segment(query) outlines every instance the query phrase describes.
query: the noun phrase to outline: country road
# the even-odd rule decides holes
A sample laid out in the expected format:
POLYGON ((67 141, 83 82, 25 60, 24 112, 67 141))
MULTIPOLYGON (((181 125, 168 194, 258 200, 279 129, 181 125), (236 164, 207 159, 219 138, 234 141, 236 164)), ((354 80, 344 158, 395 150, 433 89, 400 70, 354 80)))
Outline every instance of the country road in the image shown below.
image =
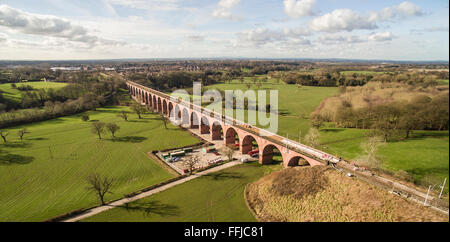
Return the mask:
POLYGON ((164 191, 173 187, 184 183, 202 176, 222 170, 238 165, 243 163, 237 161, 233 161, 220 166, 209 169, 205 171, 194 174, 190 176, 165 185, 146 192, 140 194, 130 198, 125 198, 114 202, 107 205, 102 206, 91 209, 83 213, 67 219, 60 221, 63 222, 76 222, 117 207, 119 207, 131 202, 147 197, 160 192, 164 191))

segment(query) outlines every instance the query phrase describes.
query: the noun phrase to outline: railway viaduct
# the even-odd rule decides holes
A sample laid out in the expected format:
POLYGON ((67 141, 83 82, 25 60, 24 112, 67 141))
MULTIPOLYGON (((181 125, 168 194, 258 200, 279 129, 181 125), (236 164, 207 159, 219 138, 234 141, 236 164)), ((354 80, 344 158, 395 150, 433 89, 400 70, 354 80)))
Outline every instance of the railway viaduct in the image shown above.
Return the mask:
POLYGON ((160 113, 183 126, 188 126, 192 129, 198 129, 203 134, 210 134, 212 140, 222 140, 227 145, 233 145, 238 146, 241 153, 246 154, 255 149, 259 150, 259 162, 262 164, 269 164, 273 162, 274 151, 279 150, 283 159, 283 165, 286 167, 292 166, 307 165, 313 166, 324 165, 330 162, 337 162, 337 159, 331 155, 285 138, 223 115, 215 113, 209 110, 185 101, 170 96, 166 94, 141 85, 130 81, 129 80, 126 84, 130 94, 135 100, 155 111, 160 113))

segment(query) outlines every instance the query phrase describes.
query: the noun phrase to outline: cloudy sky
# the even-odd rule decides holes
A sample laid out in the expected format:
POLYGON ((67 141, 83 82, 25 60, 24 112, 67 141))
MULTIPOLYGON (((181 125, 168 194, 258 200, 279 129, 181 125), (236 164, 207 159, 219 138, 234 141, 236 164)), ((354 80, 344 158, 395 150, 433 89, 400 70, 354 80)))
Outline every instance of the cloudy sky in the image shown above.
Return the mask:
POLYGON ((339 58, 405 60, 449 60, 449 2, 445 0, 420 1, 324 0, 56 0, 0 0, 0 60, 31 59, 94 59, 117 58, 190 58, 237 57, 260 58, 339 58))

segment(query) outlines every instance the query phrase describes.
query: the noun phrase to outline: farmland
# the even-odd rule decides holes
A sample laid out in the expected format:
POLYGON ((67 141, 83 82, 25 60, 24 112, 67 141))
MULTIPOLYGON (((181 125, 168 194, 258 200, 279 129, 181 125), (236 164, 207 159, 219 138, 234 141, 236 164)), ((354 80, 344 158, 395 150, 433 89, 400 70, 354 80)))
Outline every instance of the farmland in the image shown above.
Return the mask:
MULTIPOLYGON (((9 100, 13 102, 20 103, 21 101, 21 91, 15 88, 12 88, 11 84, 7 83, 8 84, 0 84, 0 90, 1 90, 4 97, 9 100)), ((17 84, 15 85, 19 87, 23 85, 26 86, 30 86, 34 88, 35 89, 51 89, 49 88, 58 89, 64 87, 68 84, 64 83, 48 82, 23 82, 21 83, 15 83, 17 84)))
POLYGON ((122 111, 128 108, 116 107, 107 107, 88 112, 91 120, 98 120, 105 123, 114 122, 121 127, 116 139, 111 139, 110 134, 104 134, 104 138, 100 140, 91 133, 91 123, 81 121, 80 115, 69 116, 9 129, 8 143, 0 145, 0 181, 2 185, 0 189, 0 221, 41 221, 71 211, 98 204, 97 197, 86 190, 85 177, 95 172, 114 179, 113 194, 107 195, 107 200, 121 198, 125 194, 138 190, 171 178, 171 174, 148 157, 145 153, 155 150, 187 145, 199 142, 187 133, 174 126, 169 125, 167 131, 157 115, 149 114, 142 119, 137 119, 136 115, 131 115, 127 123, 117 116, 122 111), (32 133, 25 135, 23 142, 19 140, 15 132, 23 127, 32 133))
POLYGON ((246 185, 279 168, 279 165, 262 166, 256 163, 251 163, 234 167, 198 178, 149 197, 131 203, 126 207, 122 207, 114 208, 103 213, 96 215, 85 220, 87 222, 184 222, 252 222, 256 221, 251 213, 246 206, 244 198, 244 190, 246 185))

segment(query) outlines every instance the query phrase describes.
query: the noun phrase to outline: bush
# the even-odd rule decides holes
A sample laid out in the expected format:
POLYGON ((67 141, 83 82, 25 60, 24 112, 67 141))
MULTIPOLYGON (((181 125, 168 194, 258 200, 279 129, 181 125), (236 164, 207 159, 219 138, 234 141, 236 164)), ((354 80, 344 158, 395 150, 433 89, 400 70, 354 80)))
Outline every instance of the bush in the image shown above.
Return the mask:
POLYGON ((90 117, 89 119, 89 115, 85 114, 84 113, 81 117, 82 121, 86 122, 89 121, 90 117))

